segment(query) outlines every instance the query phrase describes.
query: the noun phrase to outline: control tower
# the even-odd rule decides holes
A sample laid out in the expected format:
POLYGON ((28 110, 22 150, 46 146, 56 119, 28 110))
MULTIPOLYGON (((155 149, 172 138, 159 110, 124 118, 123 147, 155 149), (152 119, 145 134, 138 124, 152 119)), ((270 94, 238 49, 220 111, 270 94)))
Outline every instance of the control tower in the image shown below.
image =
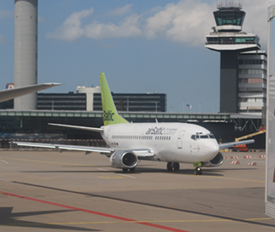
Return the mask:
POLYGON ((238 113, 238 80, 239 76, 238 69, 238 58, 240 52, 260 50, 259 38, 256 34, 242 32, 242 27, 246 13, 242 10, 242 6, 241 2, 229 1, 217 3, 217 8, 218 10, 213 13, 217 27, 212 27, 213 32, 206 36, 206 42, 205 47, 211 50, 221 52, 220 71, 220 112, 238 113))
MULTIPOLYGON (((32 85, 37 84, 37 34, 38 28, 37 24, 38 18, 38 0, 14 0, 15 13, 14 24, 15 22, 14 33, 14 79, 15 87, 19 87, 32 85)), ((19 110, 23 110, 36 109, 36 93, 32 93, 25 96, 14 99, 14 109, 19 110)))

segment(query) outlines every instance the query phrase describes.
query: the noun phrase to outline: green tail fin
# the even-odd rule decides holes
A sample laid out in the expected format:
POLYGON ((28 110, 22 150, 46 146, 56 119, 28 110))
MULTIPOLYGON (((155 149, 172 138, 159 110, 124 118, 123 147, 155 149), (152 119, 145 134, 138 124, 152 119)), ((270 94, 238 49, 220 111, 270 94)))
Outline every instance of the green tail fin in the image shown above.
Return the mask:
POLYGON ((102 103, 103 117, 103 121, 105 126, 108 125, 126 123, 130 123, 118 114, 115 106, 109 89, 108 84, 105 77, 105 73, 100 73, 100 77, 101 95, 102 103))

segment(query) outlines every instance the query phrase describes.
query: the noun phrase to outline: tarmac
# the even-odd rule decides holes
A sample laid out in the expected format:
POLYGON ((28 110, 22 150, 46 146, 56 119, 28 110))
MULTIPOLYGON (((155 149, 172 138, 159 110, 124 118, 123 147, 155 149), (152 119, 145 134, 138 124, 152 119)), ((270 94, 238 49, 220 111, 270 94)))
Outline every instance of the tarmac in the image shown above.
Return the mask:
POLYGON ((154 232, 161 231, 187 232, 248 231, 252 232, 265 231, 275 231, 275 221, 265 215, 265 163, 264 152, 238 153, 227 152, 223 153, 226 158, 223 165, 215 168, 203 168, 203 173, 200 177, 193 174, 194 170, 193 166, 189 164, 181 164, 180 172, 167 172, 166 163, 141 161, 134 173, 124 173, 120 170, 112 167, 107 157, 96 153, 87 155, 81 152, 29 151, 9 151, 1 150, 0 155, 0 231, 7 232, 14 231, 27 232, 72 231, 109 231, 113 232, 146 231, 154 232), (239 156, 235 159, 230 158, 234 156, 239 156), (232 164, 234 160, 236 164, 232 164))

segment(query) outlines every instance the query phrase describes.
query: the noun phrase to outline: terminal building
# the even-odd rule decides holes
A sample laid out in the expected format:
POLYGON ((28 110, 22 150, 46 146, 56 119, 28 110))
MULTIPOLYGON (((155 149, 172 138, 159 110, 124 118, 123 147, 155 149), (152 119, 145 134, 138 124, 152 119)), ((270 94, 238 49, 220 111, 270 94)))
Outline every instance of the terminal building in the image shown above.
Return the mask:
MULTIPOLYGON (((82 87, 77 87, 77 92, 61 93, 37 93, 37 103, 36 110, 57 110, 62 111, 66 110, 75 111, 102 111, 100 87, 86 87, 80 86, 82 87)), ((166 112, 166 94, 160 93, 112 93, 113 99, 118 111, 137 112, 166 112)), ((8 101, 0 103, 0 109, 13 109, 13 100, 8 101)))
MULTIPOLYGON (((37 110, 73 110, 98 111, 102 111, 101 98, 101 93, 94 93, 92 98, 88 94, 82 93, 75 93, 71 92, 66 94, 58 93, 51 94, 47 93, 38 93, 37 98, 37 110)), ((118 111, 151 112, 166 112, 166 94, 147 94, 117 93, 112 93, 113 99, 118 111)))
POLYGON ((206 42, 205 47, 211 50, 220 52, 221 61, 220 64, 220 112, 233 113, 244 113, 257 114, 261 115, 266 106, 266 90, 267 68, 267 59, 265 51, 259 51, 261 47, 259 43, 260 38, 256 34, 243 32, 242 27, 246 13, 242 9, 242 5, 233 1, 217 4, 218 10, 214 12, 216 27, 213 27, 213 32, 206 36, 206 42))
POLYGON ((257 114, 261 114, 265 115, 266 106, 267 74, 267 56, 266 52, 262 51, 253 51, 251 52, 244 52, 239 54, 239 66, 238 97, 238 108, 239 106, 238 112, 240 113, 257 114))

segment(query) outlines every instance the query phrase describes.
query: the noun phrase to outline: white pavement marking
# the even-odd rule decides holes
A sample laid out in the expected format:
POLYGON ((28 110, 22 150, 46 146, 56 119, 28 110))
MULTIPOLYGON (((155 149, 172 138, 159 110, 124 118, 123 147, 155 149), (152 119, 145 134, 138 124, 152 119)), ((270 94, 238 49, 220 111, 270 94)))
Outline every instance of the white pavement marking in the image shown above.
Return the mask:
POLYGON ((97 168, 98 170, 105 171, 109 171, 107 169, 97 168))
POLYGON ((3 163, 8 164, 9 164, 7 161, 1 160, 3 163))
POLYGON ((129 175, 122 174, 118 174, 125 177, 136 179, 134 178, 137 178, 129 175))

